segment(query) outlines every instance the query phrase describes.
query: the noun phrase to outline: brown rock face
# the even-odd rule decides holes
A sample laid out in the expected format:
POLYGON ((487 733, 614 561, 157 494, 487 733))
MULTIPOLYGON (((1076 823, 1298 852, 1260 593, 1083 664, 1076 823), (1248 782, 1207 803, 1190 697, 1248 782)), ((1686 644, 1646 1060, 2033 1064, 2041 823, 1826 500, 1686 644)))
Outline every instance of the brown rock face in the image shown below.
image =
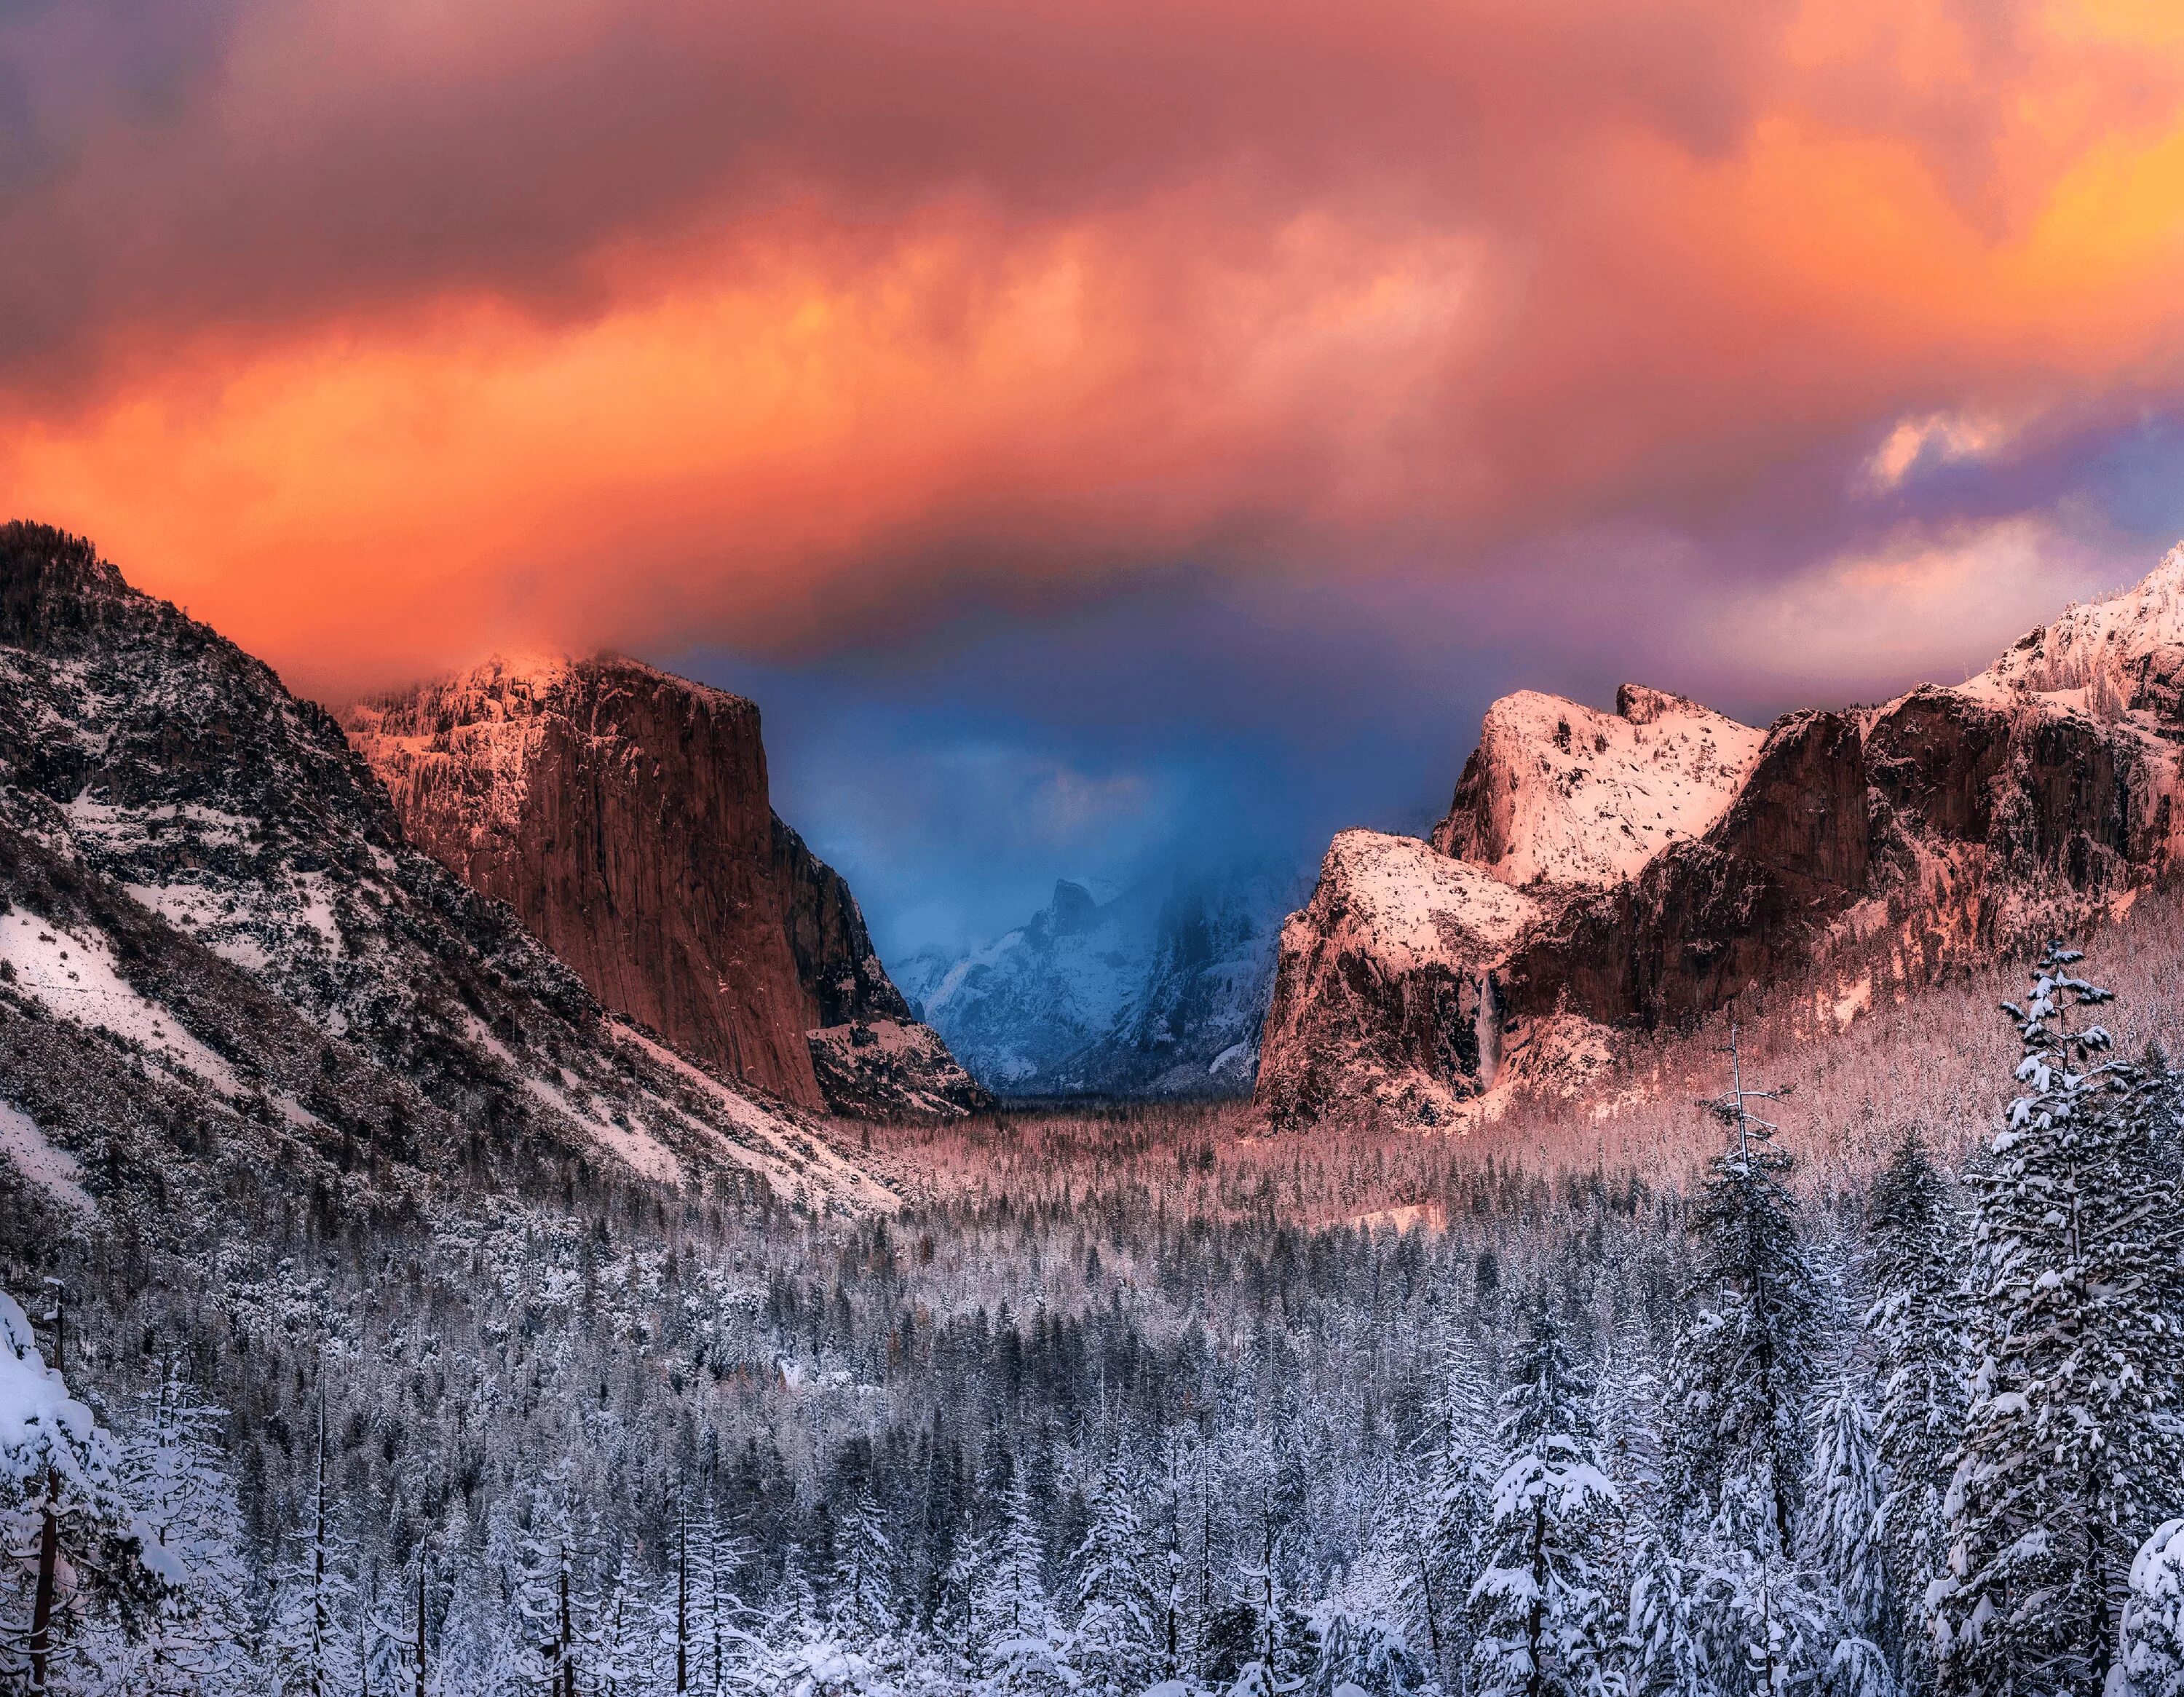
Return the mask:
POLYGON ((502 900, 610 1006, 643 1021, 690 1052, 798 1104, 823 1105, 803 1033, 812 1023, 772 882, 773 826, 757 709, 746 700, 666 677, 627 660, 604 659, 521 667, 499 661, 404 696, 360 704, 347 716, 351 739, 384 780, 410 837, 479 891, 502 900))
MULTIPOLYGON (((1380 890, 1381 917, 1358 918, 1357 854, 1330 854, 1314 904, 1289 922, 1257 1094, 1276 1118, 1307 1119, 1339 1108, 1397 1106, 1429 1122, 1514 1065, 1535 1078, 1615 1032, 1693 1021, 1763 987, 1794 984, 1848 938, 1885 937, 1906 971, 1931 970, 2096 921, 2111 896, 2170 874, 2184 849, 2176 814, 2184 715, 2184 548, 2133 592, 2070 613, 2020 643, 1990 671, 1956 690, 1923 686, 1878 710, 1794 714, 1776 723, 1746 766, 1736 762, 1737 731, 1680 698, 1625 687, 1616 721, 1573 704, 1522 693, 1496 704, 1432 847, 1478 871, 1465 884, 1404 872, 1407 897, 1380 890), (1466 916, 1496 905, 1496 886, 1531 903, 1522 924, 1466 927, 1466 916), (1431 893, 1443 943, 1405 917, 1431 893), (1641 735, 1658 721, 1680 726, 1674 745, 1641 735)), ((1384 846, 1377 865, 1408 864, 1384 846)))
MULTIPOLYGON (((491 662, 468 673, 351 708, 344 721, 352 743, 383 779, 410 837, 478 891, 508 903, 605 1004, 654 1028, 686 1052, 795 1104, 884 1111, 888 1091, 861 1088, 851 1102, 832 1102, 814 1064, 813 1033, 877 1018, 908 1021, 907 1010, 878 963, 848 886, 772 813, 758 709, 749 701, 612 656, 580 661, 491 662)), ((978 1104, 977 1090, 935 1043, 921 1094, 961 1110, 978 1104)))

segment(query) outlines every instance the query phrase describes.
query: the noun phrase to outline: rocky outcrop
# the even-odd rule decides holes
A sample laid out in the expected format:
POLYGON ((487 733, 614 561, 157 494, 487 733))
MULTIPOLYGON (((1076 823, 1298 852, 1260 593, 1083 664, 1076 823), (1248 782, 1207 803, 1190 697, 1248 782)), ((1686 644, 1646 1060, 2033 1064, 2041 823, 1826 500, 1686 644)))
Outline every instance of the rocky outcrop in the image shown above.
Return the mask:
POLYGON ((1626 684, 1612 715, 1535 692, 1520 692, 1494 703, 1485 718, 1479 744, 1465 766, 1449 811, 1431 839, 1442 853, 1491 869, 1496 877, 1514 884, 1604 884, 1630 875, 1669 843, 1699 837, 1730 807, 1761 747, 1763 733, 1676 695, 1626 684))
POLYGON ((906 1025, 909 1012, 881 967, 848 886, 772 813, 758 710, 750 702, 617 657, 493 661, 463 674, 354 706, 344 719, 351 741, 383 780, 410 837, 475 889, 508 904, 604 1004, 657 1031, 678 1049, 794 1104, 850 1112, 968 1112, 983 1099, 939 1043, 917 1045, 920 1062, 894 1054, 875 1078, 854 1082, 841 1054, 872 1047, 822 1037, 879 1020, 906 1025), (831 1091, 814 1059, 823 1049, 831 1091))
POLYGON ((1353 829, 1334 839, 1310 902, 1281 931, 1273 999, 1266 1021, 1256 1099, 1281 1123, 1306 1121, 1367 1104, 1429 1125, 1452 1118, 1457 1103, 1491 1082, 1499 1062, 1495 969, 1539 914, 1536 899, 1469 862, 1447 857, 1416 838, 1353 829))
POLYGON ((1376 878, 1409 877, 1410 896, 1359 903, 1362 832, 1337 838, 1312 904, 1286 927, 1257 1099, 1279 1121, 1374 1110, 1436 1123, 1503 1079, 1569 1086, 1613 1055, 1617 1033, 1686 1024, 1766 988, 1797 982, 1848 943, 1884 938, 1900 971, 1923 974, 2097 920, 2113 900, 2178 865, 2179 743, 2184 743, 2184 549, 2132 591, 2031 633, 1988 672, 1955 689, 1923 686, 1876 709, 1791 714, 1761 734, 1675 697, 1625 686, 1614 716, 1529 693, 1496 704, 1430 848, 1466 871, 1458 879, 1390 838, 1370 838, 1376 878), (1440 942, 1423 938, 1406 905, 1431 908, 1440 942), (1531 906, 1513 926, 1507 896, 1515 889, 1531 906))

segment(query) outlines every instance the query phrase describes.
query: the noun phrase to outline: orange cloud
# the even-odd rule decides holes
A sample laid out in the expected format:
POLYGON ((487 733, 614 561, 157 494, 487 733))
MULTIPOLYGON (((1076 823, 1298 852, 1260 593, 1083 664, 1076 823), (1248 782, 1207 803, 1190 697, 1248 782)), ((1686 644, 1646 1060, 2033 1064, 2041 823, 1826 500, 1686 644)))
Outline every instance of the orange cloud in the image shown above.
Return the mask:
POLYGON ((509 642, 824 645, 961 609, 1094 593, 1116 576, 1185 558, 1245 574, 1464 568, 1501 541, 1630 513, 1696 524, 1807 458, 1892 466, 1919 420, 2008 418, 2005 451, 2053 417, 2136 406, 2175 390, 2184 190, 2184 42, 2163 9, 1688 3, 1635 16, 1596 6, 1050 5, 740 8, 740 17, 560 0, 547 7, 235 6, 147 114, 50 18, 11 45, 74 70, 29 121, 44 166, 0 223, 26 267, 0 287, 0 480, 12 509, 88 531, 138 580, 192 606, 313 687, 338 694, 509 642))

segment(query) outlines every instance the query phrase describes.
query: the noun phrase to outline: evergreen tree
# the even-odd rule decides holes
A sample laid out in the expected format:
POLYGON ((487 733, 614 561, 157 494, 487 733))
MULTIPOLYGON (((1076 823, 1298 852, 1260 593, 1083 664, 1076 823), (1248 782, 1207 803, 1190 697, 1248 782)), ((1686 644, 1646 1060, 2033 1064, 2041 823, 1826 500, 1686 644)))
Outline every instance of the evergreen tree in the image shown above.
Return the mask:
POLYGON ((355 1587, 348 1566, 350 1548, 338 1533, 328 1477, 326 1401, 322 1387, 317 1405, 314 1471, 301 1522, 291 1533, 289 1552, 273 1573, 274 1621, 269 1639, 271 1689, 277 1697, 339 1697, 356 1686, 355 1587))
POLYGON ((2142 1542, 2173 1505, 2183 1455, 2175 1415, 2183 1221, 2170 1151, 2177 1121, 2174 1078, 2114 1060, 2108 1031, 2081 1015, 2112 999, 2076 975, 2077 953, 2050 946, 2024 1004, 2008 1008, 2023 1049, 2015 1075, 2020 1089, 1973 1180, 1979 1298, 1975 1309, 1977 1366, 1948 1503, 1952 1544, 1937 1629, 1945 1685, 1962 1694, 2102 1690, 2119 1644, 2119 1607, 2142 1542))
POLYGON ((1698 1572, 1678 1554, 1658 1527, 1648 1522, 1640 1536, 1631 1559, 1631 1577, 1624 1641, 1631 1689, 1641 1697, 1706 1697, 1714 1690, 1697 1598, 1701 1588, 1698 1572))
POLYGON ((129 1524, 120 1481, 121 1455, 116 1442, 84 1403, 71 1397, 58 1366, 46 1366, 27 1316, 14 1299, 0 1293, 0 1672, 13 1687, 36 1692, 54 1689, 75 1654, 86 1617, 95 1610, 116 1610, 123 1628, 134 1627, 133 1613, 176 1572, 161 1564, 156 1576, 140 1561, 144 1552, 129 1524))
POLYGON ((1083 1541, 1073 1555, 1076 1664, 1089 1678, 1112 1692, 1134 1692, 1152 1674, 1161 1646, 1154 1627, 1155 1601, 1145 1576, 1145 1554, 1143 1530, 1118 1462, 1112 1462, 1095 1478, 1088 1496, 1089 1524, 1083 1541))
POLYGON ((1877 1352, 1876 1445, 1886 1478, 1881 1541, 1895 1617, 1889 1634, 1900 1646, 1906 1672, 1925 1683, 1932 1639, 1924 1622, 1925 1588, 1943 1565, 1945 1535, 1942 1505, 1963 1428, 1965 1408, 1964 1279, 1958 1222, 1943 1179, 1915 1127, 1907 1132, 1874 1188, 1869 1216, 1873 1299, 1864 1321, 1877 1352))
POLYGON ((1483 1372, 1473 1349, 1458 1344, 1447 1350, 1434 1417, 1422 1438, 1424 1487, 1404 1520, 1401 1591, 1406 1622, 1414 1642, 1423 1644, 1445 1681, 1457 1680, 1475 1634, 1477 1618, 1470 1592, 1484 1561, 1496 1470, 1490 1405, 1483 1372))
POLYGON ((1325 1610, 1314 1628, 1318 1645, 1318 1659, 1307 1689, 1314 1697, 1334 1697, 1345 1691, 1365 1694, 1365 1697, 1406 1697, 1424 1687, 1427 1678, 1401 1631, 1384 1621, 1356 1616, 1342 1608, 1325 1610))
POLYGON ((571 1697, 577 1688, 579 1653, 577 1590, 572 1550, 575 1538, 564 1494, 541 1492, 533 1493, 528 1522, 518 1538, 512 1611, 516 1640, 511 1659, 514 1673, 525 1689, 543 1691, 549 1697, 571 1697))
POLYGON ((1563 1697, 1613 1692, 1618 1684, 1609 1659, 1614 1636, 1609 1605, 1597 1569, 1606 1519, 1617 1492, 1599 1466, 1590 1415, 1591 1387, 1577 1377, 1558 1326, 1544 1301, 1537 1307, 1505 1398, 1496 1438, 1506 1461, 1493 1491, 1489 1561, 1472 1590, 1485 1619, 1474 1652, 1482 1697, 1563 1697))
POLYGON ((991 1539, 967 1524, 958 1528, 949 1562, 942 1576, 939 1602, 933 1624, 959 1673, 974 1679, 985 1673, 991 1624, 982 1611, 989 1600, 983 1578, 995 1560, 991 1539))
POLYGON ((1814 1689, 1833 1664, 1836 1647, 1852 1635, 1778 1538, 1776 1515, 1780 1496, 1768 1477, 1769 1463, 1763 1455, 1757 1466, 1731 1473, 1724 1484, 1718 1509, 1695 1543, 1691 1559, 1698 1580, 1693 1605, 1705 1689, 1722 1697, 1775 1697, 1814 1689))
POLYGON ((866 1654, 898 1629, 894 1594, 895 1551, 878 1499, 868 1484, 861 1488, 837 1531, 831 1616, 835 1627, 866 1654))
POLYGON ((254 1580, 242 1555, 241 1512, 218 1440, 221 1416, 201 1400, 170 1364, 154 1388, 139 1399, 137 1420, 123 1441, 118 1475, 148 1564, 164 1577, 136 1635, 124 1648, 128 1685, 144 1697, 191 1697, 263 1680, 249 1651, 252 1627, 246 1608, 254 1580))
POLYGON ((1045 1554, 1034 1507, 1022 1470, 1018 1467, 1012 1479, 994 1556, 976 1611, 988 1636, 984 1646, 989 1662, 1002 1656, 1009 1642, 1047 1637, 1050 1628, 1050 1601, 1045 1581, 1045 1554))
POLYGON ((2120 1639, 2120 1666, 2131 1697, 2175 1697, 2184 1689, 2184 1518, 2165 1522, 2143 1544, 2135 1558, 2129 1578, 2120 1639))
POLYGON ((1786 1548, 1791 1543, 1797 1491, 1808 1463, 1804 1411, 1817 1353, 1819 1305, 1814 1280, 1797 1238, 1795 1201, 1786 1185, 1793 1161, 1773 1143, 1776 1129, 1748 1106, 1779 1093, 1746 1088, 1732 1032, 1732 1088, 1713 1106, 1730 1138, 1728 1149, 1713 1160, 1691 1219, 1698 1249, 1699 1311, 1677 1350, 1685 1391, 1672 1413, 1670 1471, 1677 1506, 1688 1512, 1718 1506, 1724 1486, 1734 1477, 1768 1479, 1774 1543, 1786 1548))
POLYGON ((1807 1491, 1803 1537, 1812 1565, 1834 1586, 1847 1624, 1862 1636, 1876 1636, 1889 1599, 1881 1545, 1885 1492, 1871 1417, 1847 1374, 1822 1397, 1814 1422, 1814 1450, 1807 1491))

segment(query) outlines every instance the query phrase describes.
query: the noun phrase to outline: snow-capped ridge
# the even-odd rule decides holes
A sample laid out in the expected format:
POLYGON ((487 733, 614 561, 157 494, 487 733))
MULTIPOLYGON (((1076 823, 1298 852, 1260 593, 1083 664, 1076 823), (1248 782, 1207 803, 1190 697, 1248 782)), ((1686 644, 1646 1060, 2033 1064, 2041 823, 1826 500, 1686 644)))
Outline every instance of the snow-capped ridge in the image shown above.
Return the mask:
POLYGON ((1763 732, 1666 692, 1625 685, 1613 715, 1529 690, 1494 703, 1433 846, 1473 871, 1459 882, 1407 850, 1362 853, 1357 832, 1337 837, 1311 905, 1286 927, 1257 1098, 1278 1119, 1295 1121, 1361 1106, 1446 1125, 1450 1105, 1515 1081, 1583 1088, 1629 1034, 1697 1020, 1756 994, 1814 995, 1842 1023, 1875 1004, 1875 973, 1915 982, 2036 938, 2082 932, 2184 864, 2184 546, 2131 590, 2062 612, 1962 687, 1922 685, 1879 707, 1791 712, 1763 732), (1513 887, 1533 899, 1533 911, 1513 920, 1502 895, 1513 887), (1821 994, 1839 958, 1849 981, 1821 994))
POLYGON ((1630 876, 1669 843, 1703 835, 1726 811, 1758 756, 1766 734, 1682 697, 1637 684, 1619 688, 1616 713, 1606 713, 1539 691, 1517 691, 1493 703, 1434 843, 1445 853, 1482 866, 1505 883, 1607 886, 1630 876))

